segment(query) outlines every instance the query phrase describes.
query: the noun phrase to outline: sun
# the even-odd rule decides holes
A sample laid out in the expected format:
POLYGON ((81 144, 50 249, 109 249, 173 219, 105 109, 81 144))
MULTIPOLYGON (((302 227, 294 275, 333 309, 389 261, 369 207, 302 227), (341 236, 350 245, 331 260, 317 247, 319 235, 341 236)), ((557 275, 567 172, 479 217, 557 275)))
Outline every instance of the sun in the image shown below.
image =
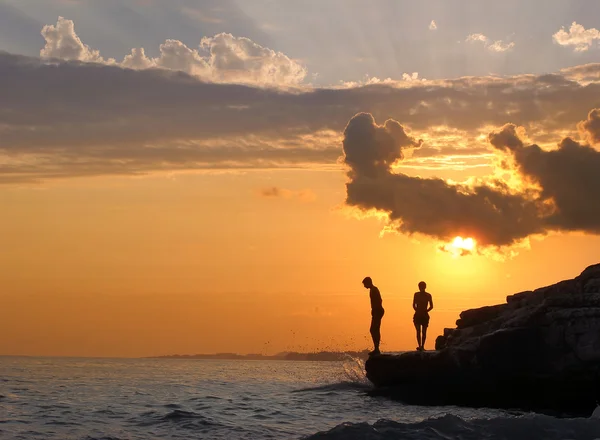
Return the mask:
POLYGON ((469 255, 474 253, 476 249, 476 241, 472 238, 464 238, 460 236, 456 236, 452 242, 441 246, 441 250, 449 253, 456 257, 469 255))
POLYGON ((458 249, 466 250, 469 251, 473 251, 475 248, 475 244, 476 246, 475 240, 472 238, 463 238, 459 236, 458 236, 452 241, 452 246, 458 249))

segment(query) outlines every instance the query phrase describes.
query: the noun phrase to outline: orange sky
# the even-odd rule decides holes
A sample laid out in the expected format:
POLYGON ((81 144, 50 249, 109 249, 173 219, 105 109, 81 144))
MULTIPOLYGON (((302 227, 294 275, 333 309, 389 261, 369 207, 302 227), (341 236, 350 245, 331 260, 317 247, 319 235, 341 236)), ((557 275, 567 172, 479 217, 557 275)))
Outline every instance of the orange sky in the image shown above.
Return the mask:
POLYGON ((80 179, 37 186, 4 188, 0 192, 2 244, 0 251, 3 286, 0 295, 0 354, 91 356, 136 356, 226 351, 272 353, 284 350, 361 349, 370 347, 368 294, 359 281, 366 275, 372 276, 382 293, 386 314, 382 324, 383 350, 414 349, 411 302, 418 281, 426 279, 435 302, 430 331, 430 346, 444 327, 452 326, 461 310, 502 301, 506 295, 575 276, 587 265, 596 262, 600 238, 581 236, 557 236, 538 241, 514 259, 502 262, 475 256, 456 258, 437 251, 432 241, 389 234, 379 237, 382 224, 376 219, 355 220, 338 208, 344 200, 344 174, 332 171, 273 171, 160 177, 80 179), (298 197, 265 198, 258 193, 272 184, 294 191, 311 190, 315 200, 298 197))
POLYGON ((100 2, 0 2, 0 9, 11 24, 0 29, 0 355, 137 356, 223 352, 260 353, 371 348, 369 297, 360 280, 369 275, 380 289, 386 311, 382 326, 382 350, 415 349, 411 301, 419 281, 425 280, 435 302, 427 346, 466 309, 503 302, 507 295, 571 278, 598 261, 600 237, 600 94, 599 31, 595 29, 600 3, 589 1, 568 7, 558 0, 537 1, 552 12, 541 18, 538 5, 509 0, 502 2, 450 2, 307 0, 275 8, 272 1, 100 2), (459 235, 479 242, 474 254, 461 257, 439 250, 459 235), (503 261, 490 251, 517 245, 503 261))

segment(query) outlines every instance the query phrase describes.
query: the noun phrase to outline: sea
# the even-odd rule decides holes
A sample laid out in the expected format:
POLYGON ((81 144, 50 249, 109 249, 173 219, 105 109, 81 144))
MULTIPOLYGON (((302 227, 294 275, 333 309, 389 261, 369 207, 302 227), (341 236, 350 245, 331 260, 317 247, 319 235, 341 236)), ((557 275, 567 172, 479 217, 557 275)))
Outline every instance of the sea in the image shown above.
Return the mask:
POLYGON ((499 440, 564 439, 585 440, 600 439, 600 409, 590 418, 569 419, 516 411, 407 405, 381 397, 369 396, 371 386, 364 376, 364 365, 361 360, 350 358, 343 362, 238 361, 179 359, 127 359, 0 357, 0 439, 120 440, 131 439, 302 439, 341 440, 366 439, 471 440, 480 439, 499 440))

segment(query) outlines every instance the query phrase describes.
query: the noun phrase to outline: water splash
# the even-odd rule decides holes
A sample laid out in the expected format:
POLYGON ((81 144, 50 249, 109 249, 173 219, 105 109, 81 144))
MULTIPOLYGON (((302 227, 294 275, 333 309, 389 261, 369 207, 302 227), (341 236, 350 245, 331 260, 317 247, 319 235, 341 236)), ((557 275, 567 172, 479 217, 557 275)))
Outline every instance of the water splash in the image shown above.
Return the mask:
POLYGON ((340 364, 340 369, 338 373, 333 376, 334 381, 326 384, 295 390, 294 392, 330 392, 365 390, 371 389, 372 385, 366 377, 364 360, 346 354, 344 359, 340 364))
POLYGON ((365 363, 363 359, 356 357, 346 355, 346 359, 344 360, 342 365, 343 369, 343 378, 347 381, 358 385, 371 387, 370 381, 366 378, 365 363))

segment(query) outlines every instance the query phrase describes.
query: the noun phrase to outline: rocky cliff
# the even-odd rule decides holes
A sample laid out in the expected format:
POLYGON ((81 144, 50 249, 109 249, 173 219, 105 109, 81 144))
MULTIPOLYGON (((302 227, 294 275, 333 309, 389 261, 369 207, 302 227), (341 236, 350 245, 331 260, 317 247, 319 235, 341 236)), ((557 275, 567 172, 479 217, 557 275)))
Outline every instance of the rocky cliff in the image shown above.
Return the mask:
POLYGON ((367 378, 376 386, 376 392, 393 396, 411 404, 484 406, 503 408, 513 408, 573 415, 591 415, 600 399, 600 264, 586 268, 577 278, 535 290, 508 296, 506 303, 462 312, 455 329, 447 329, 436 339, 436 352, 411 352, 398 355, 383 355, 370 357, 366 363, 367 378))

